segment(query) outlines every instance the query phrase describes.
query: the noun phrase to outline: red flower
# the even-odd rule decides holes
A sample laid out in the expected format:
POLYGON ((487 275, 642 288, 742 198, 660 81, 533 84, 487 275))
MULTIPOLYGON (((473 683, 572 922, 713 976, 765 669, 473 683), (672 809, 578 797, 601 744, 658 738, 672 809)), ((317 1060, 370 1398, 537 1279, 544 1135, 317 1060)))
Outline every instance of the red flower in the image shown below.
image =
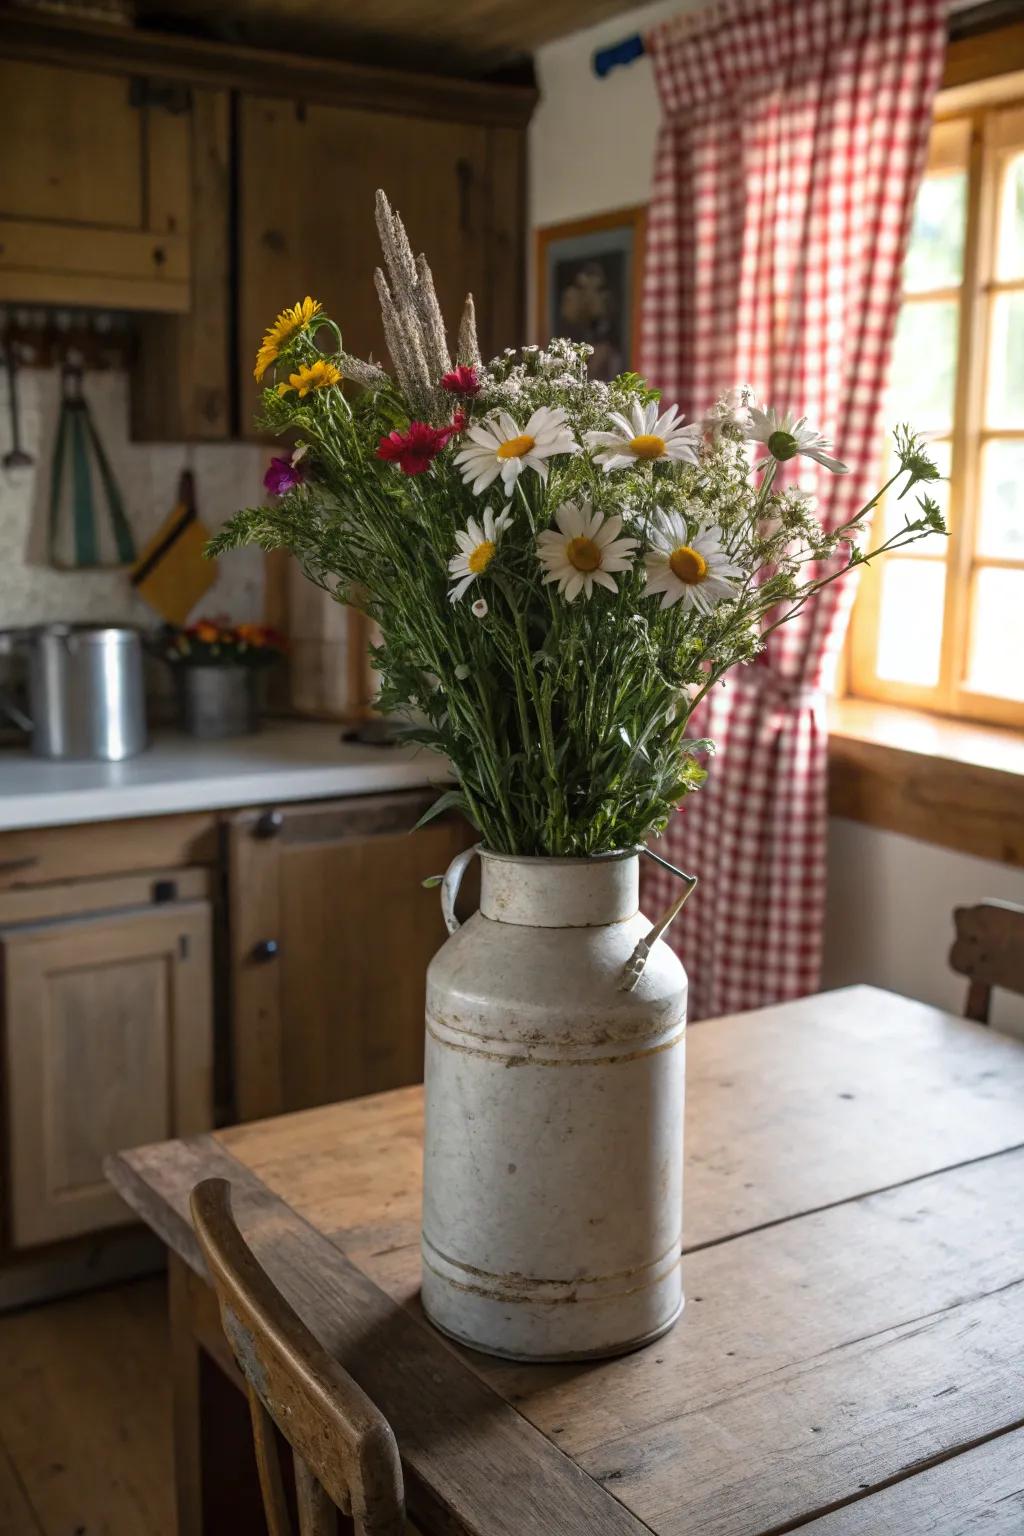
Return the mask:
POLYGON ((476 396, 480 391, 481 387, 475 367, 459 365, 454 369, 444 374, 441 380, 441 387, 452 394, 468 396, 476 396))
POLYGON ((447 444, 452 434, 450 428, 437 428, 427 423, 412 421, 405 433, 394 431, 380 439, 376 456, 389 462, 397 462, 404 473, 408 475, 421 474, 429 468, 433 460, 447 444))
POLYGON ((465 430, 468 424, 468 416, 462 409, 455 409, 451 423, 446 427, 441 429, 445 434, 447 440, 459 435, 465 430))

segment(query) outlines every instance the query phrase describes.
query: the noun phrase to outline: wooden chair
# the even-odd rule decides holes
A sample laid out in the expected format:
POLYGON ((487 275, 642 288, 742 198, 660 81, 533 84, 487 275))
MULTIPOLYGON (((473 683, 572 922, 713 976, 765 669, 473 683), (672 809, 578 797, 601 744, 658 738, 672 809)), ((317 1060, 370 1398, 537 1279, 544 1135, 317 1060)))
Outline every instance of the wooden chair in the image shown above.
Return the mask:
POLYGON ((415 1529, 405 1523, 403 1479, 396 1440, 386 1419, 335 1359, 322 1347, 274 1285, 243 1238, 232 1214, 230 1184, 216 1177, 197 1184, 190 1197, 193 1222, 219 1302, 224 1330, 247 1385, 260 1484, 270 1536, 291 1536, 292 1525, 285 1496, 274 1426, 292 1448, 300 1536, 334 1536, 338 1510, 352 1517, 357 1536, 404 1536, 415 1529))
POLYGON ((1024 995, 1024 906, 990 899, 975 906, 954 909, 956 939, 950 953, 949 962, 953 970, 970 979, 964 1010, 966 1018, 988 1024, 992 987, 1001 987, 1024 995))

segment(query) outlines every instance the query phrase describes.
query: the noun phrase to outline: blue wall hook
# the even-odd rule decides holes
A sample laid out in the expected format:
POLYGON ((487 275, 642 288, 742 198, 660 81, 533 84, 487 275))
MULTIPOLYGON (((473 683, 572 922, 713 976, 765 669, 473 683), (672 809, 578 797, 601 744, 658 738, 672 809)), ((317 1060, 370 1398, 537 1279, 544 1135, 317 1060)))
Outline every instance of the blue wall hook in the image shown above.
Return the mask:
POLYGON ((595 50, 592 60, 593 72, 600 78, 604 78, 612 69, 629 64, 645 54, 645 43, 641 34, 634 35, 606 48, 595 50))

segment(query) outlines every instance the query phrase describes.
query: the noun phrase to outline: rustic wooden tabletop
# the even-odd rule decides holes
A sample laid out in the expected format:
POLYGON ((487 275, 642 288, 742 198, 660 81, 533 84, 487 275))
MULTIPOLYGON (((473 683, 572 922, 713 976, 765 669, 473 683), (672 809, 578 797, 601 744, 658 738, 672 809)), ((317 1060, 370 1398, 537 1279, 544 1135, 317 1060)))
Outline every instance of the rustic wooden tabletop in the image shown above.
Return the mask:
POLYGON ((120 1154, 107 1171, 123 1196, 171 1250, 180 1526, 184 1536, 210 1531, 225 1457, 203 1453, 199 1356, 207 1350, 226 1366, 187 1214, 191 1186, 213 1173, 231 1180, 240 1227, 287 1298, 391 1419, 403 1457, 411 1508, 426 1530, 457 1536, 756 1536, 802 1528, 814 1536, 955 1536, 982 1527, 987 1536, 1010 1536, 1024 1525, 1024 1044, 887 992, 860 987, 691 1027, 688 1043, 684 1268, 687 1308, 675 1331, 639 1353, 612 1362, 527 1367, 459 1350, 429 1328, 418 1308, 421 1089, 408 1089, 120 1154))

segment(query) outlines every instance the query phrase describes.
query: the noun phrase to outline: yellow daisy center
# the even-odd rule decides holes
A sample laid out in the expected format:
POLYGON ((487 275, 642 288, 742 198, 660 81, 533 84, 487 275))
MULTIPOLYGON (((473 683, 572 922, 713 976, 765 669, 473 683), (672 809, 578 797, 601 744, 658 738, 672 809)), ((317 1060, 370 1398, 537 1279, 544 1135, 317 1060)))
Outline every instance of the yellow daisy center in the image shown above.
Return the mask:
POLYGON ((704 581, 708 574, 708 563, 700 553, 691 547, 684 545, 676 548, 669 557, 669 567, 678 580, 687 585, 697 585, 704 581))
POLYGON ((530 452, 535 445, 535 438, 527 434, 522 434, 502 443, 497 450, 497 456, 499 460, 507 460, 521 457, 530 452))
POLYGON ((495 554, 496 546, 494 542, 489 540, 484 540, 474 548, 468 557, 467 562, 468 571, 475 575, 483 573, 491 562, 495 554))
POLYGON ((578 536, 568 542, 565 553, 570 564, 578 571, 586 573, 601 568, 601 550, 594 540, 584 536, 578 536))
POLYGON ((666 442, 662 437, 651 434, 642 434, 631 439, 628 446, 635 457, 644 460, 652 460, 664 456, 666 451, 666 442))

